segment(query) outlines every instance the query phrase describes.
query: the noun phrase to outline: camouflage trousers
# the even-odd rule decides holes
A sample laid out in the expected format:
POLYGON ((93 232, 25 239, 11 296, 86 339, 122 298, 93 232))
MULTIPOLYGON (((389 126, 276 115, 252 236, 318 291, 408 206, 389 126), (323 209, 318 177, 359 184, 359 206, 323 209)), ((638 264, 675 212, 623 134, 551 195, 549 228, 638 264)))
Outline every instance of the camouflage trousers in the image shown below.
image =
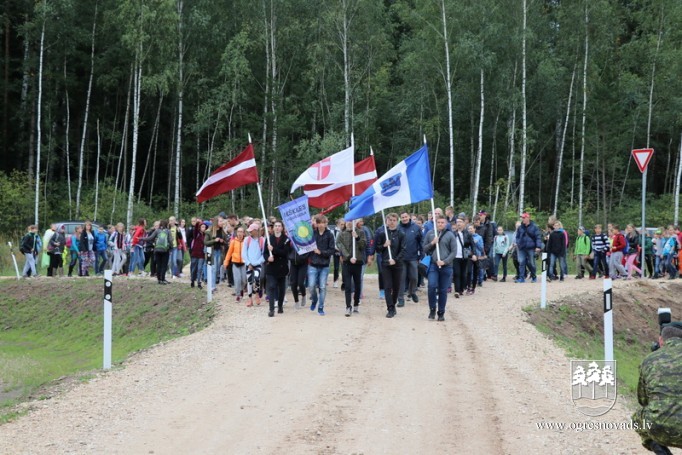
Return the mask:
POLYGON ((682 448, 682 428, 678 425, 672 423, 660 418, 660 416, 652 415, 645 408, 641 408, 632 415, 633 423, 637 424, 637 432, 640 436, 644 447, 649 449, 649 445, 652 441, 664 446, 682 448))

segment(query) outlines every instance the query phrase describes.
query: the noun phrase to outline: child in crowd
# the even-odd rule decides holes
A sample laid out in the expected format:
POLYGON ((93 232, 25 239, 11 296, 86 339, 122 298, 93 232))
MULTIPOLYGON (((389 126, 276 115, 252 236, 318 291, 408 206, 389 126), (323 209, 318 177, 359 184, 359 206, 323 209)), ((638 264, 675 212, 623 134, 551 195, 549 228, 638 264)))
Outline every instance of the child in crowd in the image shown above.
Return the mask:
POLYGON ((500 262, 502 262, 503 268, 503 276, 500 282, 506 282, 507 270, 507 255, 510 248, 510 242, 502 226, 497 226, 497 235, 495 236, 493 248, 494 260, 494 280, 497 280, 500 262))
POLYGON ((590 238, 586 235, 584 226, 579 226, 577 233, 578 236, 576 240, 574 253, 576 258, 577 273, 575 278, 580 279, 584 278, 584 270, 587 270, 590 277, 593 277, 593 269, 589 257, 592 253, 592 244, 590 238))

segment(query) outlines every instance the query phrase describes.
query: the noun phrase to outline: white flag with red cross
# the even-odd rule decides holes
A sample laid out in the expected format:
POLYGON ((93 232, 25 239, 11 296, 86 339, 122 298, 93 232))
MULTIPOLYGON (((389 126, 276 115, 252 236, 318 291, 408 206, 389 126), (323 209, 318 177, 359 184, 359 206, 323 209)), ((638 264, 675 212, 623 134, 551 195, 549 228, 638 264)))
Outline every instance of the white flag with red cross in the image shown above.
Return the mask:
POLYGON ((313 184, 317 185, 324 184, 351 184, 353 179, 354 171, 354 145, 313 164, 296 179, 291 188, 290 192, 293 193, 296 189, 305 185, 313 184))

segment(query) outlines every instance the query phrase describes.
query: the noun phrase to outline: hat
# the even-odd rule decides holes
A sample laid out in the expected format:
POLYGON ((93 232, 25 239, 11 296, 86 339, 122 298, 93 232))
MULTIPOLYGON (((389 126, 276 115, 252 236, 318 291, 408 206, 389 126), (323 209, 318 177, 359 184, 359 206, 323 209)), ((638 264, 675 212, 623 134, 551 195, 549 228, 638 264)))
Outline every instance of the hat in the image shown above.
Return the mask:
POLYGON ((257 231, 258 229, 258 225, 255 223, 251 223, 253 224, 250 224, 247 230, 247 232, 251 232, 255 230, 257 231))
POLYGON ((580 226, 579 225, 578 230, 585 232, 585 230, 584 226, 580 226))
POLYGON ((656 230, 655 233, 656 234, 662 235, 660 234, 662 234, 662 230, 658 229, 660 230, 656 230))
POLYGON ((457 217, 457 218, 461 218, 462 219, 466 218, 466 216, 465 212, 460 212, 457 217))
POLYGON ((212 225, 211 221, 205 220, 200 223, 204 225, 208 228, 212 225))
POLYGON ((218 217, 224 218, 228 218, 227 217, 224 211, 221 211, 218 215, 218 217))
POLYGON ((477 214, 482 215, 487 215, 487 212, 484 210, 482 210, 477 214))
POLYGON ((530 214, 527 212, 523 212, 521 216, 521 218, 530 218, 530 214))

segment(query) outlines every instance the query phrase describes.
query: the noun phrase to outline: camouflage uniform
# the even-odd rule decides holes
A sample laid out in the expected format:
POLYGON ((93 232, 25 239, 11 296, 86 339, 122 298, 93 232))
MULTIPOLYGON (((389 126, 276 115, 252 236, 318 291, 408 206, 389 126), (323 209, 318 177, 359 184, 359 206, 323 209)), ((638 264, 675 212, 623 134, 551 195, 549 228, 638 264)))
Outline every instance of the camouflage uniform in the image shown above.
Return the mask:
POLYGON ((643 361, 640 367, 640 374, 638 386, 638 400, 642 408, 633 414, 633 421, 639 424, 637 431, 641 436, 644 447, 649 448, 649 444, 654 441, 661 445, 672 447, 682 447, 682 338, 674 337, 665 341, 664 345, 658 350, 648 355, 643 361), (648 429, 644 427, 644 421, 652 427, 648 429))

